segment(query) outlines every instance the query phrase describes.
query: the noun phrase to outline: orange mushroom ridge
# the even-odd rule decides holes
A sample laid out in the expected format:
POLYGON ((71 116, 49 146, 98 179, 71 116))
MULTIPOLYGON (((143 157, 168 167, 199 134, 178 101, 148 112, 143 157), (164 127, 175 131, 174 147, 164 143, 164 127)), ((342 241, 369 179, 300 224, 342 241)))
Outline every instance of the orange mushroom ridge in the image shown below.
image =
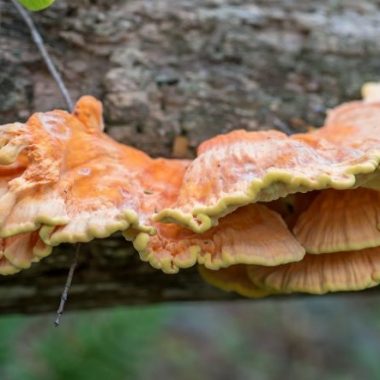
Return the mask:
POLYGON ((132 230, 136 233, 143 231, 148 234, 154 233, 155 229, 150 220, 157 207, 169 206, 175 199, 187 162, 178 160, 153 159, 136 149, 116 143, 103 133, 102 105, 95 99, 86 95, 79 100, 72 114, 60 110, 44 113, 35 113, 25 124, 17 123, 0 126, 0 235, 2 246, 0 273, 10 273, 16 270, 6 265, 6 259, 14 267, 20 269, 28 267, 31 263, 51 251, 50 247, 65 243, 85 242, 95 238, 104 238, 117 231, 132 230))
POLYGON ((267 202, 295 193, 330 188, 341 190, 353 188, 368 180, 376 172, 380 159, 380 143, 373 149, 363 149, 359 146, 355 147, 336 144, 313 134, 302 134, 289 137, 277 131, 259 132, 248 132, 240 130, 207 141, 199 147, 198 156, 188 167, 175 204, 171 207, 163 210, 155 217, 155 221, 180 223, 198 233, 204 232, 217 224, 219 218, 248 203, 267 202))
POLYGON ((200 145, 195 161, 155 159, 136 149, 117 143, 103 133, 102 105, 96 99, 86 96, 79 100, 72 114, 60 110, 35 114, 25 123, 15 123, 0 127, 0 274, 11 274, 25 268, 51 253, 53 247, 63 243, 87 242, 95 238, 105 238, 118 231, 132 241, 142 260, 167 273, 174 273, 199 263, 201 275, 213 285, 251 297, 293 292, 322 293, 332 291, 357 290, 377 285, 380 281, 380 180, 378 167, 380 160, 380 104, 372 87, 370 100, 343 105, 330 112, 324 127, 318 130, 289 137, 277 131, 249 132, 240 130, 216 137, 200 145))
POLYGON ((247 272, 253 288, 265 289, 270 293, 289 293, 296 292, 316 294, 323 294, 328 292, 347 291, 353 291, 360 290, 376 286, 380 283, 380 247, 357 251, 342 252, 333 254, 313 255, 309 254, 300 262, 287 264, 274 267, 254 266, 247 266, 247 272))
POLYGON ((41 259, 51 254, 52 250, 52 247, 47 245, 41 240, 37 231, 29 233, 23 233, 4 239, 0 239, 0 274, 7 275, 16 273, 23 269, 29 268, 32 262, 37 262, 41 259))
MULTIPOLYGON (((376 180, 380 154, 380 141, 369 142, 366 134, 365 144, 351 143, 341 144, 327 133, 324 139, 316 133, 301 134, 288 137, 277 131, 259 132, 236 131, 210 140, 200 145, 198 158, 191 163, 186 171, 174 206, 158 213, 154 218, 157 223, 157 235, 150 237, 142 232, 135 241, 135 246, 143 260, 149 261, 153 266, 175 273, 182 267, 188 267, 198 263, 204 265, 204 273, 243 264, 275 268, 286 263, 298 263, 302 268, 305 251, 311 254, 358 250, 377 246, 380 242, 377 221, 378 193, 358 186, 367 186, 376 180), (293 212, 284 212, 284 204, 293 207, 293 212), (361 217, 355 217, 361 208, 366 210, 361 217), (290 234, 281 215, 295 235, 290 234)), ((205 277, 212 278, 217 284, 218 271, 205 277)), ((219 275, 225 279, 228 271, 222 270, 219 275)), ((325 129, 332 128, 328 122, 325 129)), ((258 284, 253 284, 255 293, 258 284)), ((366 108, 368 103, 360 103, 366 108)))
POLYGON ((317 254, 333 253, 343 251, 349 251, 358 250, 380 246, 380 192, 364 188, 356 188, 358 189, 338 191, 330 189, 321 191, 310 204, 306 211, 301 214, 297 220, 293 229, 294 234, 297 239, 305 248, 308 253, 317 254))
MULTIPOLYGON (((331 182, 329 186, 317 187, 310 195, 297 192, 293 195, 282 197, 266 205, 280 213, 307 254, 300 260, 281 265, 239 265, 230 267, 225 270, 211 272, 204 268, 200 269, 203 277, 212 284, 222 289, 234 291, 246 296, 255 297, 260 295, 299 292, 318 294, 340 291, 354 291, 376 286, 380 283, 380 186, 378 168, 378 156, 380 149, 380 86, 373 86, 363 90, 371 95, 363 101, 344 104, 329 112, 325 126, 308 134, 291 136, 297 140, 314 145, 319 155, 325 147, 330 146, 336 158, 336 164, 331 162, 330 174, 338 168, 355 179, 351 186, 337 186, 331 182)), ((260 201, 269 200, 258 197, 260 201)))
MULTIPOLYGON (((380 284, 380 243, 379 239, 380 223, 379 215, 380 209, 379 192, 363 188, 348 190, 323 190, 306 200, 310 202, 308 206, 303 205, 300 211, 293 212, 293 217, 289 218, 292 211, 281 211, 288 223, 289 228, 293 229, 295 238, 305 250, 307 254, 299 260, 295 259, 287 264, 271 265, 267 263, 257 265, 234 265, 218 270, 203 267, 199 270, 203 278, 211 284, 223 290, 236 292, 244 296, 255 298, 270 295, 298 292, 316 294, 341 291, 354 291, 376 286, 380 284)), ((276 256, 279 260, 283 255, 283 251, 276 250, 276 256)), ((269 203, 267 206, 282 209, 278 204, 269 203)), ((297 193, 294 200, 288 202, 295 204, 298 197, 297 193)), ((248 248, 246 255, 252 254, 248 248)), ((246 236, 245 242, 249 241, 246 236)))
POLYGON ((176 273, 181 268, 187 268, 197 263, 202 264, 207 268, 215 270, 237 264, 255 264, 272 266, 301 260, 305 256, 305 251, 288 229, 285 223, 277 212, 271 210, 263 205, 253 204, 241 208, 230 214, 220 219, 219 224, 206 232, 199 234, 175 224, 157 224, 157 233, 154 237, 144 233, 140 233, 133 243, 143 261, 149 261, 151 265, 170 273, 176 273))

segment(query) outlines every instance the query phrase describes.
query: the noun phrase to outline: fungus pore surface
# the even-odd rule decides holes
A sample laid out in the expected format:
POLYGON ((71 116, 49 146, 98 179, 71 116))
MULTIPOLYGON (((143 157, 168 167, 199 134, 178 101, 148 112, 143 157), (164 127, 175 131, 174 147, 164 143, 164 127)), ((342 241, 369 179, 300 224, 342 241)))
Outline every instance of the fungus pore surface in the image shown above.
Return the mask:
POLYGON ((378 285, 380 281, 380 247, 357 251, 343 252, 331 254, 315 255, 307 254, 303 260, 296 263, 286 264, 274 267, 252 266, 247 267, 247 272, 251 280, 256 287, 272 290, 275 292, 283 293, 302 292, 316 294, 323 294, 328 292, 345 291, 353 291, 360 290, 378 285))
POLYGON ((135 247, 139 252, 141 258, 155 267, 170 273, 175 273, 181 268, 189 267, 197 263, 202 264, 207 268, 215 270, 237 264, 243 264, 276 265, 301 260, 305 254, 305 250, 297 241, 290 232, 279 214, 263 205, 259 204, 253 204, 241 208, 219 220, 219 224, 206 232, 199 234, 175 224, 156 224, 157 233, 154 237, 141 232, 134 242, 135 247))

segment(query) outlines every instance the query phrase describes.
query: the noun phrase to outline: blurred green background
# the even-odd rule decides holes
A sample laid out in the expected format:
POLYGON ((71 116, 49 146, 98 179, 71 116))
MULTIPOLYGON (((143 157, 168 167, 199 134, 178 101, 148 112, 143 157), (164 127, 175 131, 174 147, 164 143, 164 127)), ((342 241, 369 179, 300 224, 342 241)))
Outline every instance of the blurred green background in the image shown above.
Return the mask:
POLYGON ((257 302, 245 301, 226 303, 197 303, 148 307, 131 307, 100 311, 66 313, 63 318, 62 325, 57 329, 52 326, 54 315, 0 317, 0 380, 39 380, 148 379, 170 379, 187 380, 220 379, 224 380, 269 379, 380 379, 380 306, 377 295, 361 296, 334 296, 323 298, 267 300, 257 302))

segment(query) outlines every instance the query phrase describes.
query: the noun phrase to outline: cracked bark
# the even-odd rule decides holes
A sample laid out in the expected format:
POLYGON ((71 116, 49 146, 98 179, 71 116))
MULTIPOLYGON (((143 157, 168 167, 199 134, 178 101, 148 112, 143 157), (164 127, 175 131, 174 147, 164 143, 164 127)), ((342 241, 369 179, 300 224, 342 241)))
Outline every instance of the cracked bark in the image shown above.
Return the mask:
MULTIPOLYGON (((173 156, 177 136, 186 136, 190 147, 184 154, 191 156, 198 143, 216 134, 239 128, 253 130, 284 127, 294 131, 304 131, 309 125, 320 126, 328 108, 348 99, 358 98, 361 83, 380 78, 380 23, 380 1, 329 1, 257 0, 254 5, 242 0, 112 0, 58 0, 51 9, 33 16, 47 43, 49 51, 62 72, 73 99, 87 93, 97 96, 104 101, 107 132, 116 139, 144 150, 152 155, 173 156)), ((186 300, 233 299, 234 295, 217 291, 202 282, 194 270, 187 270, 176 276, 165 275, 140 262, 132 247, 121 238, 114 237, 103 241, 99 240, 83 246, 68 306, 78 308, 98 307, 118 304, 186 300)), ((49 75, 29 36, 28 30, 7 0, 0 0, 0 124, 16 120, 24 120, 31 112, 65 107, 53 80, 49 75)), ((0 279, 0 312, 37 312, 54 310, 58 303, 73 251, 71 247, 62 247, 41 263, 19 275, 0 279)))

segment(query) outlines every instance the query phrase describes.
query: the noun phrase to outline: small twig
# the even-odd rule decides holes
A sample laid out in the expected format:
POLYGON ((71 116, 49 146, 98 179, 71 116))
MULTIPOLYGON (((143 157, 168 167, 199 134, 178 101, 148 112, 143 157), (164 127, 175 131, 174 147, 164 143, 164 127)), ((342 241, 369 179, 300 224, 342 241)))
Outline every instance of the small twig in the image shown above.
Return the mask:
POLYGON ((51 58, 44 44, 44 42, 33 21, 28 12, 22 7, 17 0, 11 0, 13 4, 23 18, 29 29, 33 40, 40 52, 47 66, 49 71, 53 77, 56 82, 61 93, 66 103, 69 110, 72 111, 73 109, 73 103, 70 96, 68 91, 63 81, 61 76, 51 58))
MULTIPOLYGON (((15 0, 11 0, 14 5, 27 25, 29 29, 33 40, 40 52, 47 66, 49 71, 56 83, 66 103, 69 110, 73 111, 73 102, 61 76, 51 58, 46 48, 42 37, 38 31, 32 19, 27 11, 15 0)), ((54 323, 57 328, 60 324, 60 320, 64 310, 66 301, 67 301, 69 292, 78 260, 80 249, 80 244, 77 244, 74 257, 70 267, 65 286, 60 300, 60 304, 57 313, 57 317, 54 323)))
POLYGON ((78 259, 80 250, 80 244, 77 244, 74 257, 70 267, 66 282, 61 298, 58 310, 57 311, 57 317, 54 323, 55 327, 59 327, 61 317, 64 311, 65 305, 68 298, 68 294, 70 289, 76 267, 78 263, 78 259))

